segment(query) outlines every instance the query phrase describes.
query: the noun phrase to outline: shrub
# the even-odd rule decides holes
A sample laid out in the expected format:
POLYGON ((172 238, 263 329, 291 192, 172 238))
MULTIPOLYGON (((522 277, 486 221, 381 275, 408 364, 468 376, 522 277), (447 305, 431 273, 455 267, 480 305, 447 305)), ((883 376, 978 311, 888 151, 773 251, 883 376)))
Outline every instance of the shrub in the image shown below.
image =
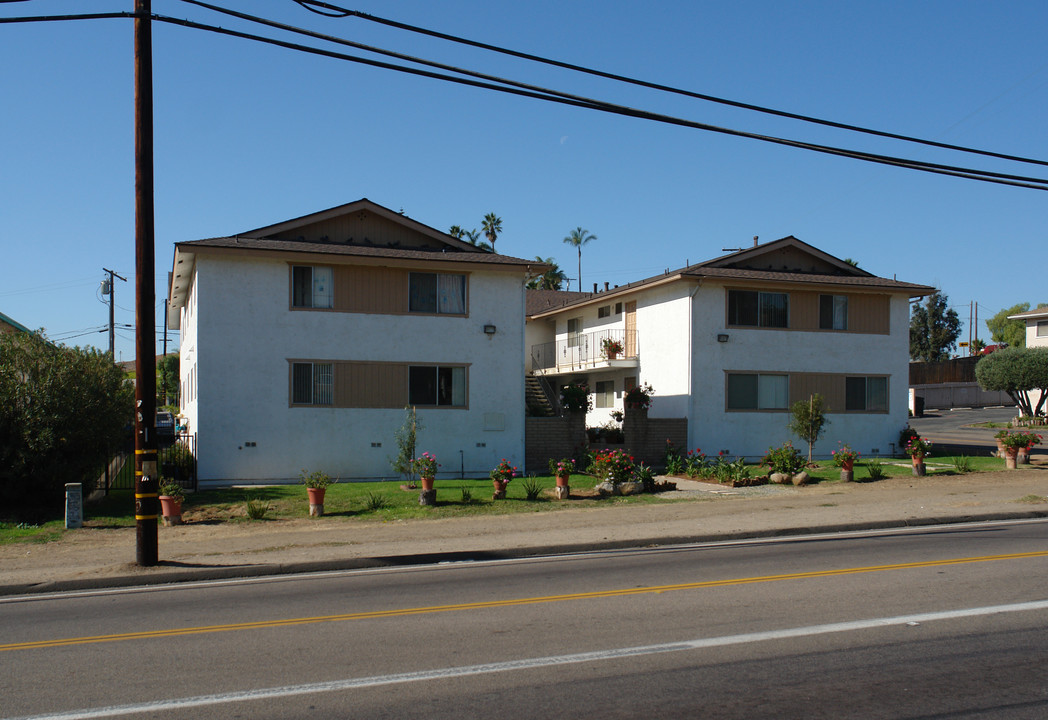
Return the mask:
POLYGON ((865 465, 868 473, 868 477, 872 480, 876 480, 883 479, 886 475, 886 473, 881 462, 877 460, 868 460, 865 465))
POLYGON ((532 501, 538 499, 542 491, 542 487, 538 480, 534 477, 529 476, 523 479, 521 483, 521 486, 527 500, 532 501))
POLYGON ((769 468, 769 472, 791 474, 797 473, 805 467, 806 461, 802 454, 794 447, 790 441, 786 441, 780 448, 770 448, 763 458, 760 464, 769 468))
POLYGON ((632 388, 626 392, 624 400, 626 407, 634 409, 646 409, 650 406, 654 391, 651 385, 647 383, 643 383, 632 388))
POLYGON ((300 474, 301 482, 309 488, 325 488, 332 482, 329 476, 322 471, 317 471, 309 472, 303 468, 300 474))
POLYGON ((965 456, 954 457, 953 464, 955 471, 962 474, 972 472, 973 468, 972 462, 970 458, 965 456))
POLYGON ((467 487, 463 486, 460 488, 461 496, 461 501, 465 504, 469 504, 473 501, 471 489, 467 487))
POLYGON ((248 498, 246 505, 246 512, 248 517, 253 520, 258 520, 263 519, 271 507, 268 502, 260 498, 248 498))
POLYGON ((693 478, 705 475, 707 470, 707 460, 706 456, 698 447, 696 450, 688 452, 684 460, 685 466, 684 471, 688 476, 693 478))
POLYGON ((364 494, 363 502, 365 509, 369 511, 375 511, 383 509, 389 505, 389 498, 384 494, 369 490, 364 494))
POLYGON ((590 401, 588 385, 584 383, 571 383, 562 387, 561 392, 561 399, 563 407, 571 412, 588 411, 593 408, 590 401))
POLYGON ((599 451, 593 454, 589 469, 589 472, 601 481, 609 481, 616 484, 628 481, 632 479, 634 467, 634 458, 621 449, 599 451))
POLYGON ((172 497, 181 502, 186 498, 182 487, 175 481, 162 477, 158 491, 159 495, 172 497))

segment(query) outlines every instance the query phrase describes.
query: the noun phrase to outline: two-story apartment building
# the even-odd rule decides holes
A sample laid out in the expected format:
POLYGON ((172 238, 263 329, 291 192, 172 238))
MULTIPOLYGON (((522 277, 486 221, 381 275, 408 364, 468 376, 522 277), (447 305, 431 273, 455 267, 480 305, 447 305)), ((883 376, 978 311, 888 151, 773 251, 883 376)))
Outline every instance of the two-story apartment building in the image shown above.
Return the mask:
POLYGON ((829 407, 830 426, 815 450, 827 456, 842 440, 865 454, 891 453, 908 416, 909 300, 932 293, 933 288, 875 276, 790 236, 603 292, 566 295, 557 305, 548 293, 530 307, 526 333, 529 371, 559 386, 571 381, 586 381, 593 396, 587 426, 604 425, 622 405, 625 391, 645 382, 656 390, 649 416, 687 418, 689 447, 753 458, 791 438, 786 428, 790 404, 819 392, 829 407))
POLYGON ((523 461, 524 287, 528 274, 546 269, 529 261, 488 252, 364 199, 339 207, 235 235, 176 244, 169 294, 169 325, 180 330, 181 412, 196 440, 200 484, 293 481, 304 468, 346 479, 393 477, 389 459, 398 452, 393 434, 404 424, 406 406, 416 406, 420 423, 418 451, 436 454, 443 475, 486 474, 503 456, 518 465, 523 461))

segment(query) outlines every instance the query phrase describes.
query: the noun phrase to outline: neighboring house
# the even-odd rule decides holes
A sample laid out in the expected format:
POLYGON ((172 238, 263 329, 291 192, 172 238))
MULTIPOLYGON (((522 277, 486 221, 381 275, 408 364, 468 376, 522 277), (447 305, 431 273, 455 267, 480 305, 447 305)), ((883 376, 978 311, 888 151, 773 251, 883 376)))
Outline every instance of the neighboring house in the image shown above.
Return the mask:
POLYGON ((543 272, 546 265, 488 252, 364 199, 332 209, 234 236, 176 243, 169 301, 169 324, 180 331, 181 412, 196 440, 201 485, 294 480, 304 468, 344 479, 393 477, 389 459, 399 451, 393 435, 405 423, 405 406, 417 406, 420 424, 417 453, 433 452, 441 464, 440 477, 485 474, 503 458, 522 465, 524 440, 524 285, 530 272, 543 272))
POLYGON ((29 334, 33 334, 30 330, 16 321, 2 313, 0 313, 0 333, 15 333, 20 332, 29 334))
POLYGON ((1026 347, 1048 347, 1048 306, 1043 306, 1029 311, 1008 317, 1008 319, 1020 319, 1026 322, 1026 347))
POLYGON ((840 440, 867 455, 892 453, 908 417, 909 301, 932 293, 934 288, 874 276, 790 236, 657 276, 597 293, 547 293, 530 299, 526 332, 529 371, 559 387, 576 380, 588 383, 593 407, 586 420, 589 427, 607 423, 623 406, 623 393, 636 384, 650 383, 656 393, 648 415, 653 418, 688 418, 688 448, 755 458, 792 437, 786 429, 789 405, 819 392, 828 404, 830 423, 815 452, 828 456, 840 440), (612 340, 622 351, 612 359, 602 348, 612 340))

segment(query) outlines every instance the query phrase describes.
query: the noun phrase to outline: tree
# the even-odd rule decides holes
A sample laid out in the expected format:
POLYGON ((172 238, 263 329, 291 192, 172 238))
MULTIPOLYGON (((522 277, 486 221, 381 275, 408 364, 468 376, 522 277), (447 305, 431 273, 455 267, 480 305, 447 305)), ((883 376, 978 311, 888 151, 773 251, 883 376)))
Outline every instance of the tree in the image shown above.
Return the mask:
POLYGON ((582 246, 589 242, 597 239, 597 237, 581 227, 576 227, 568 236, 563 239, 564 242, 578 249, 578 284, 579 290, 581 293, 581 258, 582 246))
POLYGON ((983 357, 978 361, 975 368, 976 378, 981 388, 985 390, 1004 391, 1015 401, 1022 414, 1033 417, 1043 413, 1048 395, 1048 348, 1026 348, 1010 347, 998 350, 983 357), (1034 390, 1041 391, 1035 406, 1032 401, 1031 394, 1034 390))
POLYGON ((0 514, 21 521, 35 521, 61 515, 65 483, 82 483, 87 496, 115 449, 124 441, 133 418, 134 389, 108 354, 94 349, 68 348, 49 343, 38 334, 0 334, 0 442, 0 514))
POLYGON ((495 243, 497 239, 498 233, 502 232, 502 220, 492 212, 484 216, 482 223, 482 229, 491 247, 491 251, 495 252, 495 243))
POLYGON ((417 434, 423 427, 421 421, 417 418, 415 406, 405 407, 405 420, 402 426, 395 433, 395 439, 398 449, 398 454, 389 458, 392 470, 404 476, 406 482, 413 486, 415 475, 415 465, 417 438, 417 434))
POLYGON ((1026 335, 1026 324, 1022 319, 1009 320, 1007 316, 1027 312, 1030 308, 1030 303, 1024 302, 1000 311, 986 321, 986 325, 991 334, 991 338, 994 342, 1006 344, 1011 347, 1025 347, 1026 335))
POLYGON ((910 356, 912 360, 929 362, 941 361, 949 358, 950 353, 960 335, 960 320, 956 311, 948 307, 948 297, 944 294, 937 291, 927 298, 925 305, 914 305, 911 313, 910 332, 910 356))
POLYGON ((817 393, 810 396, 808 401, 797 401, 790 408, 791 418, 788 424, 788 430, 793 434, 808 443, 808 463, 811 464, 812 458, 813 446, 829 423, 824 406, 823 398, 817 393))
POLYGON ((461 239, 465 234, 465 230, 461 226, 457 225, 453 225, 448 229, 448 234, 457 239, 461 239))
POLYGON ((168 398, 172 398, 174 403, 178 404, 179 392, 180 362, 178 352, 162 357, 157 364, 157 404, 161 406, 168 404, 168 398))
POLYGON ((531 278, 528 282, 527 287, 531 289, 556 290, 562 290, 562 286, 567 282, 566 274, 562 271, 552 257, 546 258, 536 256, 535 261, 545 264, 551 267, 546 272, 531 278))

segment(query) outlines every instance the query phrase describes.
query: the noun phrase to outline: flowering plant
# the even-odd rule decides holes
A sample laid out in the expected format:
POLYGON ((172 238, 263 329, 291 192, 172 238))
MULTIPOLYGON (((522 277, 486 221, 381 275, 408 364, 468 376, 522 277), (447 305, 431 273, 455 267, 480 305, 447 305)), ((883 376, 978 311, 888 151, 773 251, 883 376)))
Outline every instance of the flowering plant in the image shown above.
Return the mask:
POLYGON ((838 467, 844 467, 844 465, 850 462, 854 463, 855 460, 859 457, 860 453, 857 451, 852 450, 848 444, 839 444, 839 449, 832 453, 834 464, 838 467))
POLYGON ((568 458, 558 460, 552 459, 549 460, 549 467, 551 474, 557 477, 563 477, 572 474, 575 470, 575 463, 573 459, 568 458))
POLYGON ((581 382, 574 382, 562 387, 561 392, 561 398, 563 406, 570 411, 587 411, 591 409, 588 385, 581 382))
POLYGON ((420 457, 416 458, 412 461, 412 466, 414 470, 420 477, 431 478, 435 477, 439 465, 436 460, 435 455, 425 451, 420 457))
POLYGON ((643 383, 628 390, 625 396, 626 407, 637 409, 647 409, 650 405, 654 391, 651 385, 647 383, 643 383))
POLYGON ((608 337, 604 337, 601 341, 601 345, 602 349, 606 355, 623 353, 624 348, 623 343, 619 340, 608 337))
POLYGON ((635 465, 633 456, 629 455, 623 450, 603 450, 595 453, 590 464, 590 472, 601 481, 609 481, 616 484, 628 481, 633 477, 635 465))
POLYGON ((791 441, 785 441, 781 447, 777 448, 770 447, 762 459, 761 466, 768 466, 770 473, 783 473, 791 475, 796 473, 804 468, 806 461, 799 451, 793 446, 791 441))
POLYGON ((931 442, 926 439, 919 436, 916 436, 909 441, 906 446, 906 450, 909 455, 914 458, 923 457, 927 454, 932 444, 931 442))
POLYGON ((329 476, 325 473, 321 471, 314 471, 310 473, 303 469, 300 474, 301 482, 309 488, 325 488, 332 482, 329 476))
POLYGON ((517 467, 511 465, 504 457, 499 464, 491 471, 490 476, 491 480, 506 483, 507 483, 516 475, 517 467))
POLYGON ((1006 448, 1015 449, 1031 448, 1043 439, 1041 435, 1031 432, 1019 431, 1017 432, 1007 432, 999 433, 995 436, 1006 448))

